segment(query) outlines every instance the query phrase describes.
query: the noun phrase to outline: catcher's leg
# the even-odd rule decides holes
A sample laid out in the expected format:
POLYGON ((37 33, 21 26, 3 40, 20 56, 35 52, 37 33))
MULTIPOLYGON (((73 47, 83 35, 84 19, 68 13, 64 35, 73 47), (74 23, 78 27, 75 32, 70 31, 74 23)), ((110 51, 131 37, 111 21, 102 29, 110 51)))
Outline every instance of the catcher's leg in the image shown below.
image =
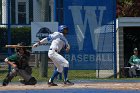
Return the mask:
POLYGON ((31 77, 29 81, 22 80, 20 81, 22 84, 29 85, 34 85, 38 82, 37 81, 34 77, 31 77))
POLYGON ((22 82, 20 83, 27 85, 35 85, 37 82, 37 80, 28 73, 27 74, 26 70, 19 70, 18 74, 24 79, 19 81, 22 82))
POLYGON ((15 75, 16 77, 16 71, 12 71, 14 72, 10 72, 3 81, 3 84, 1 85, 6 86, 10 83, 8 82, 12 82, 11 81, 14 77, 15 75))

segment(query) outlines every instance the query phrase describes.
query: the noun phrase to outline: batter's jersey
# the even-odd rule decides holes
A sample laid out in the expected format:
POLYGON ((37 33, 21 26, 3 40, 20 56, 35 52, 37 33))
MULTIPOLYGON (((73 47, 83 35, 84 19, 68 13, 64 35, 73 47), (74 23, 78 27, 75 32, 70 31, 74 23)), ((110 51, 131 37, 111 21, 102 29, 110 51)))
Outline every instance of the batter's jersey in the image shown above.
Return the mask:
POLYGON ((68 46, 68 42, 64 35, 62 34, 64 33, 57 32, 53 32, 55 33, 51 34, 47 37, 45 38, 49 41, 51 41, 51 44, 50 49, 53 49, 59 52, 61 52, 59 51, 63 48, 66 48, 68 46))

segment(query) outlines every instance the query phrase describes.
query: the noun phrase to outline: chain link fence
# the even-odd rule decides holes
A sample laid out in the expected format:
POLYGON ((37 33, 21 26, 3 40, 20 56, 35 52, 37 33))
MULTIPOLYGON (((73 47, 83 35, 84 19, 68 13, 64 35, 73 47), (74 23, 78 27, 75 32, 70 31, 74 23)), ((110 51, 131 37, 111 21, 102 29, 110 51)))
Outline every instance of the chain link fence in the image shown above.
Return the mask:
MULTIPOLYGON (((54 4, 54 0, 0 0, 0 46, 1 44, 0 51, 0 73, 1 81, 5 78, 8 73, 9 69, 10 69, 8 65, 4 61, 5 58, 13 54, 16 51, 13 49, 9 49, 5 48, 5 45, 10 44, 16 44, 20 42, 24 42, 28 45, 31 45, 31 22, 48 22, 52 21, 52 22, 61 20, 61 25, 63 19, 62 14, 58 16, 56 16, 60 12, 62 12, 62 7, 61 9, 57 8, 56 11, 57 11, 56 14, 54 13, 55 9, 54 4), (8 18, 10 15, 10 21, 8 18), (59 20, 55 20, 57 19, 59 19, 59 20), (8 36, 11 35, 10 37, 8 36)), ((47 76, 42 77, 40 73, 41 73, 40 68, 41 59, 42 53, 40 52, 32 52, 31 56, 30 63, 29 63, 33 70, 33 74, 32 75, 39 81, 47 81, 51 76, 55 68, 51 60, 49 58, 48 61, 48 67, 46 72, 47 76)), ((78 70, 79 71, 74 70, 70 70, 69 74, 69 78, 72 79, 82 78, 81 79, 95 78, 95 71, 90 70, 92 71, 78 70), (74 74, 77 73, 78 71, 78 74, 74 74)), ((63 74, 60 74, 57 79, 62 80, 63 80, 63 74)), ((18 81, 20 77, 18 76, 11 81, 18 81)), ((31 51, 30 47, 29 50, 31 51)))
MULTIPOLYGON (((9 49, 5 48, 5 45, 8 44, 16 44, 20 42, 24 42, 28 45, 31 45, 31 22, 54 22, 56 21, 60 23, 58 24, 64 24, 64 17, 63 0, 0 0, 0 46, 1 44, 0 51, 0 73, 1 81, 5 78, 8 72, 9 67, 8 66, 4 61, 4 59, 14 53, 14 49, 9 49)), ((49 58, 48 61, 48 67, 46 71, 44 72, 47 72, 45 76, 43 77, 42 78, 40 69, 41 70, 40 65, 42 58, 43 55, 42 52, 32 52, 31 56, 30 63, 29 63, 33 70, 32 76, 33 75, 39 81, 47 81, 51 76, 55 68, 51 60, 49 58)), ((94 79, 99 77, 99 73, 98 69, 93 69, 95 70, 69 70, 69 79, 94 79)), ((104 35, 103 35, 99 38, 103 38, 107 37, 109 38, 106 38, 105 43, 107 43, 113 37, 108 37, 105 33, 104 35)), ((63 80, 63 73, 60 75, 59 75, 57 79, 59 80, 63 80)), ((14 81, 19 81, 17 80, 21 77, 17 77, 12 80, 14 81)), ((104 51, 103 47, 98 47, 103 51, 104 51)), ((100 42, 99 44, 104 44, 104 42, 100 42)), ((31 51, 32 51, 30 48, 28 49, 31 51)), ((107 28, 110 29, 114 29, 112 28, 107 28)), ((62 55, 64 55, 63 52, 62 55)))
MULTIPOLYGON (((1 81, 3 80, 11 69, 11 67, 7 64, 4 61, 5 58, 15 53, 15 49, 10 48, 5 48, 5 45, 10 44, 16 44, 20 42, 23 42, 27 44, 25 45, 31 45, 31 22, 46 22, 51 20, 50 14, 51 16, 50 9, 49 0, 10 0, 0 0, 0 46, 1 44, 0 51, 0 71, 1 81)), ((41 77, 40 74, 40 59, 41 53, 39 52, 31 52, 31 56, 30 63, 29 63, 33 70, 33 76, 39 81, 43 80, 47 80, 48 77, 50 77, 50 74, 46 77, 41 77)), ((51 73, 52 70, 50 65, 52 65, 52 63, 49 63, 48 73, 46 74, 51 73)), ((17 76, 17 77, 12 80, 14 81, 18 81, 19 78, 21 78, 17 76)), ((30 47, 28 50, 32 51, 30 47)))

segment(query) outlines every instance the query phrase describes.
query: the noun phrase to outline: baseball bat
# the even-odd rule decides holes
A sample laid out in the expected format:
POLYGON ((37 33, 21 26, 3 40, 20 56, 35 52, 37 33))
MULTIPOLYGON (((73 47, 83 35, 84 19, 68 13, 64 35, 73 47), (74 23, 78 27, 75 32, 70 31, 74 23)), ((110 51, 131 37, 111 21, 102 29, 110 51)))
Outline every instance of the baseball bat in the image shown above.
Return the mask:
POLYGON ((13 45, 5 45, 6 48, 23 48, 23 47, 27 48, 31 48, 33 46, 25 46, 13 45))

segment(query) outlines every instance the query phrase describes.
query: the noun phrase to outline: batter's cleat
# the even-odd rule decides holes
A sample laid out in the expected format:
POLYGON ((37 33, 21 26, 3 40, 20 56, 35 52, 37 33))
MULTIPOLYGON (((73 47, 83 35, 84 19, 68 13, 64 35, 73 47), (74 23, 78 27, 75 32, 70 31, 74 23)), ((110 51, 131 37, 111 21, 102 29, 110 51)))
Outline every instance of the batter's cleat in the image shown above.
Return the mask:
POLYGON ((48 82, 48 85, 51 86, 58 86, 58 85, 52 82, 48 82))
POLYGON ((64 85, 74 85, 74 83, 73 83, 68 80, 66 81, 64 81, 64 85))

